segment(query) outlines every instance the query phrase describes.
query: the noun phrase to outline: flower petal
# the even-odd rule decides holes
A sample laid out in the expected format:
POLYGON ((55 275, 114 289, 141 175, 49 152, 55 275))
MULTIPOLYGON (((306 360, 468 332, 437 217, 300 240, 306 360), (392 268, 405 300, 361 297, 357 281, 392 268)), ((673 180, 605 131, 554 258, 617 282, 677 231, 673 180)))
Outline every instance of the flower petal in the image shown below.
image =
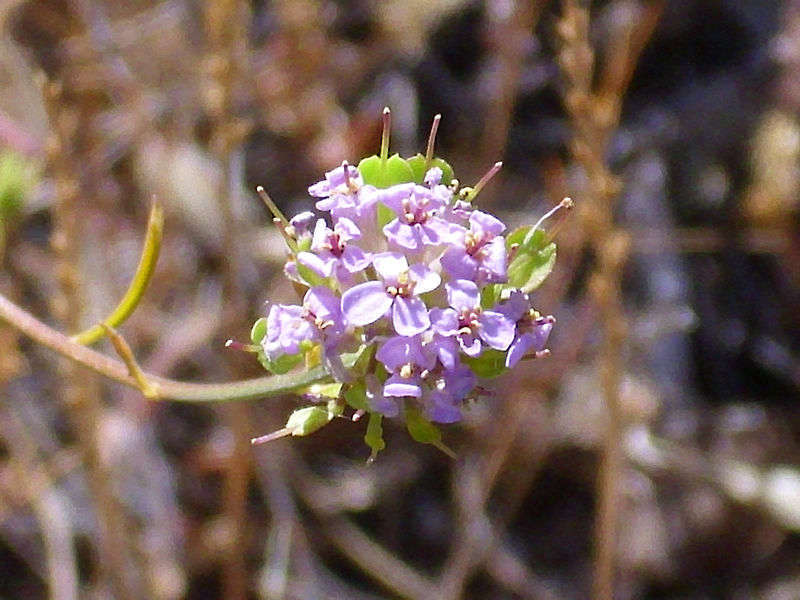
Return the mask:
POLYGON ((373 265, 379 275, 384 281, 395 283, 399 274, 408 270, 408 263, 404 255, 394 252, 385 252, 374 255, 373 261, 373 265))
POLYGON ((395 219, 383 227, 383 233, 390 242, 408 250, 413 251, 417 251, 421 247, 422 241, 416 227, 402 222, 398 219, 395 219))
POLYGON ((479 307, 480 298, 477 286, 473 281, 459 279, 446 284, 447 294, 449 304, 458 311, 469 309, 474 309, 479 307))
POLYGON ((510 320, 504 315, 500 313, 492 311, 483 311, 479 318, 481 326, 479 329, 479 336, 486 344, 495 349, 503 351, 507 350, 514 339, 516 326, 515 323, 510 320))
POLYGON ((414 293, 418 295, 429 292, 437 288, 441 282, 441 276, 433 270, 422 264, 415 264, 410 267, 409 271, 411 278, 415 283, 414 289, 414 293))
POLYGON ((329 277, 331 274, 336 260, 328 252, 326 257, 324 258, 310 252, 299 252, 297 256, 297 261, 310 269, 322 277, 329 277))
POLYGON ((388 378, 384 385, 383 392, 385 396, 400 397, 413 397, 418 398, 422 396, 422 391, 418 379, 414 377, 410 378, 404 378, 396 374, 388 378))
POLYGON ((475 209, 470 215, 469 222, 471 230, 479 237, 483 237, 490 239, 501 234, 505 231, 506 227, 504 223, 495 217, 487 213, 475 209))
POLYGON ((341 257, 342 263, 347 270, 352 273, 362 271, 368 267, 370 263, 370 256, 358 247, 353 245, 348 245, 343 252, 341 257))
POLYGON ((430 325, 430 320, 427 308, 422 300, 416 297, 406 298, 397 296, 394 300, 392 319, 395 330, 400 336, 413 336, 426 330, 430 325))
POLYGON ((383 282, 370 281, 355 286, 344 293, 341 302, 341 308, 349 323, 358 326, 368 325, 376 321, 386 314, 392 304, 392 297, 387 294, 383 282))
POLYGON ((450 277, 456 279, 474 279, 478 265, 477 261, 472 257, 467 254, 464 247, 454 246, 450 246, 440 258, 441 265, 450 277))

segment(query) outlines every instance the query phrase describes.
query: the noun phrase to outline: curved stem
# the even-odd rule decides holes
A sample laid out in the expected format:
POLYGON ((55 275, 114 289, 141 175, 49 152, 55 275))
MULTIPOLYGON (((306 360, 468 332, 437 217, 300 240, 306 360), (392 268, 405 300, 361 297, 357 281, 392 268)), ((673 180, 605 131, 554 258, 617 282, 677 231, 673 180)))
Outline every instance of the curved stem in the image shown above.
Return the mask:
MULTIPOLYGON (((320 366, 297 374, 274 375, 228 383, 194 383, 177 381, 149 374, 143 374, 154 389, 153 399, 192 402, 234 401, 255 399, 279 395, 329 379, 329 374, 320 366)), ((133 388, 140 389, 139 383, 129 372, 128 367, 122 362, 83 346, 44 323, 0 294, 0 318, 37 342, 74 361, 102 375, 133 388)))
POLYGON ((90 328, 73 337, 76 342, 82 345, 91 345, 106 335, 106 331, 103 326, 115 328, 121 324, 131 315, 141 299, 147 287, 159 256, 163 232, 164 216, 163 209, 158 203, 154 201, 148 220, 147 232, 140 260, 133 278, 125 294, 111 314, 101 323, 90 328))

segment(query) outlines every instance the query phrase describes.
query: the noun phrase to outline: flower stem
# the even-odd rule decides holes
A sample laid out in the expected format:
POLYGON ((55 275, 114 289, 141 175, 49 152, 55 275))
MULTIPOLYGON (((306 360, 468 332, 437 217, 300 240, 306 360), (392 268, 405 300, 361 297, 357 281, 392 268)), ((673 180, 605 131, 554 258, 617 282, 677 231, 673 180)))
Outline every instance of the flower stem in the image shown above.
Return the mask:
MULTIPOLYGON (((320 382, 328 380, 329 376, 322 366, 298 373, 268 376, 228 383, 194 383, 177 381, 146 373, 142 374, 153 387, 153 399, 189 402, 222 402, 258 399, 284 394, 320 382)), ((129 374, 129 369, 125 364, 84 346, 50 327, 0 294, 0 318, 35 341, 76 362, 98 373, 125 385, 140 389, 140 382, 129 374)))

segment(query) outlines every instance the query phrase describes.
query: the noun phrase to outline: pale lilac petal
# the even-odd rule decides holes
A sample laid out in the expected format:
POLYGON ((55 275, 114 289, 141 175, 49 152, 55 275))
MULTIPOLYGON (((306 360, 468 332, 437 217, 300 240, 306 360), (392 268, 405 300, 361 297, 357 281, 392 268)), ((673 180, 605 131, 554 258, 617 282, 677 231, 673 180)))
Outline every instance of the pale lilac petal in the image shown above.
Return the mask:
POLYGON ((417 378, 410 378, 406 379, 396 374, 388 378, 384 385, 383 392, 385 396, 400 397, 414 397, 419 398, 423 394, 417 378))
POLYGON ((483 258, 480 266, 491 274, 490 282, 494 282, 505 281, 507 274, 507 256, 505 242, 503 238, 498 237, 489 242, 482 250, 483 254, 483 258))
POLYGON ((345 217, 341 217, 336 222, 334 229, 343 241, 347 242, 351 240, 360 238, 361 234, 360 230, 356 224, 350 219, 345 217))
POLYGON ((381 278, 388 282, 395 283, 399 274, 408 270, 408 263, 405 256, 399 253, 391 252, 385 252, 374 255, 373 260, 373 266, 381 278))
POLYGON ((446 370, 455 368, 458 359, 459 347, 455 337, 448 337, 437 335, 430 344, 430 348, 435 351, 439 360, 446 370))
POLYGON ((464 227, 447 221, 439 217, 433 217, 428 220, 428 226, 436 229, 440 244, 456 244, 463 245, 464 236, 466 231, 464 227))
POLYGON ((472 334, 463 334, 458 336, 458 341, 461 348, 464 353, 469 356, 472 357, 478 356, 481 352, 482 348, 481 341, 472 334))
POLYGON ((459 365, 449 370, 445 373, 446 391, 456 399, 461 400, 474 388, 477 382, 477 378, 471 369, 464 365, 459 365))
POLYGON ((414 294, 421 294, 429 292, 437 288, 441 282, 441 276, 437 273, 421 263, 410 266, 409 271, 411 278, 415 283, 414 290, 414 294))
POLYGON ((397 371, 402 365, 409 364, 420 366, 424 368, 433 368, 433 363, 424 352, 418 336, 407 337, 403 336, 395 336, 387 340, 378 350, 375 356, 378 361, 385 365, 389 371, 397 371))
POLYGON ((495 349, 503 351, 507 350, 514 339, 515 335, 515 323, 510 320, 504 315, 500 313, 491 311, 483 311, 479 318, 480 324, 479 333, 480 337, 486 344, 495 349))
POLYGON ((447 295, 449 304, 458 311, 468 309, 470 310, 479 307, 480 299, 479 292, 476 284, 470 280, 459 279, 446 284, 447 295))
POLYGON ((487 213, 475 209, 470 215, 469 222, 471 230, 479 236, 488 239, 492 238, 501 234, 505 231, 506 227, 504 223, 495 217, 487 213))
POLYGON ((508 350, 505 363, 507 368, 512 368, 520 361, 532 346, 532 339, 530 334, 524 334, 514 340, 508 350))
POLYGON ((399 246, 408 250, 415 251, 419 250, 422 244, 419 233, 416 228, 402 222, 398 219, 395 219, 383 227, 383 233, 389 241, 399 246))
POLYGON ((341 303, 342 311, 350 324, 357 326, 362 326, 370 324, 376 321, 386 314, 392 304, 392 297, 388 295, 382 282, 370 281, 355 286, 344 292, 341 303))
POLYGON ((290 225, 294 228, 296 237, 300 238, 310 233, 312 225, 315 223, 316 215, 310 211, 304 211, 294 216, 290 221, 290 225))
POLYGON ((447 336, 455 335, 458 330, 458 314, 452 309, 442 309, 438 307, 431 309, 429 317, 431 321, 432 327, 436 332, 442 335, 447 336))
POLYGON ((308 252, 300 252, 297 256, 297 261, 310 269, 322 277, 328 277, 331 275, 336 259, 329 255, 324 258, 318 255, 308 252))
POLYGON ((376 200, 381 202, 397 214, 402 214, 403 210, 403 200, 408 199, 414 191, 415 184, 411 183, 405 183, 392 186, 391 187, 379 190, 377 195, 376 200))
POLYGON ((362 271, 368 267, 370 263, 370 257, 359 248, 353 245, 348 245, 343 252, 341 257, 342 263, 347 270, 352 273, 362 271))
POLYGON ((512 321, 515 322, 522 318, 522 316, 528 312, 530 308, 530 301, 528 295, 519 290, 515 290, 510 293, 510 297, 494 310, 503 314, 512 321))
POLYGON ((432 246, 443 244, 439 229, 431 224, 429 224, 435 220, 430 218, 428 224, 419 224, 414 226, 415 231, 421 243, 422 244, 432 246))
POLYGON ((303 304, 314 315, 324 320, 329 320, 340 321, 342 316, 339 297, 329 288, 324 286, 315 286, 307 291, 303 300, 303 304))
POLYGON ((441 181, 443 174, 442 168, 436 167, 432 167, 425 173, 424 178, 424 184, 430 187, 438 185, 441 181))
POLYGON ((422 300, 416 297, 406 298, 399 296, 394 299, 392 319, 395 331, 402 336, 413 336, 426 330, 430 325, 430 321, 427 308, 422 300))
POLYGON ((474 279, 477 270, 478 264, 476 260, 467 254, 463 247, 454 246, 447 249, 440 259, 440 263, 449 276, 455 279, 474 279))
POLYGON ((460 421, 462 417, 460 402, 456 402, 449 394, 438 390, 434 390, 425 396, 425 413, 430 421, 440 423, 454 423, 460 421))
POLYGON ((367 392, 366 393, 370 408, 388 417, 396 417, 399 413, 399 406, 398 401, 393 398, 384 396, 383 391, 383 386, 374 375, 366 375, 367 392))
POLYGON ((331 231, 327 226, 324 219, 319 219, 316 223, 313 234, 311 248, 315 251, 319 251, 325 249, 328 244, 329 235, 331 231))

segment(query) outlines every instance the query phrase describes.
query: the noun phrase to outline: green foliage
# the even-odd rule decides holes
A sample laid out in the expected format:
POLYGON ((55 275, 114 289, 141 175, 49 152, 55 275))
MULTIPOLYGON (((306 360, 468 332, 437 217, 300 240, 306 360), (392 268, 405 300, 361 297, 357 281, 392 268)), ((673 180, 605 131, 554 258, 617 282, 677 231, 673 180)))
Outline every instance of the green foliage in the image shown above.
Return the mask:
POLYGON ((506 353, 491 348, 487 348, 477 357, 465 357, 461 360, 474 372, 476 376, 484 378, 493 378, 502 374, 508 370, 505 365, 506 353))
POLYGON ((346 386, 343 395, 344 399, 347 403, 350 406, 356 410, 367 410, 368 407, 366 393, 366 386, 363 380, 359 380, 354 383, 346 386))
POLYGON ((7 221, 13 219, 20 213, 26 197, 34 183, 34 171, 32 166, 22 157, 18 153, 11 151, 3 151, 0 155, 0 221, 7 221))
POLYGON ((376 155, 363 159, 359 162, 358 169, 365 183, 372 185, 378 188, 387 188, 400 183, 412 182, 414 179, 414 173, 406 160, 402 159, 398 154, 395 154, 385 160, 376 155))
POLYGON ((383 436, 382 420, 384 416, 379 413, 370 413, 366 433, 364 439, 365 443, 371 448, 371 453, 368 462, 374 461, 378 453, 384 449, 386 445, 383 436))
POLYGON ((508 288, 516 288, 528 293, 538 288, 552 271, 556 260, 556 244, 548 241, 545 232, 539 229, 528 228, 521 242, 516 242, 522 235, 521 230, 514 231, 508 238, 507 243, 512 244, 519 243, 516 254, 508 267, 508 288))

